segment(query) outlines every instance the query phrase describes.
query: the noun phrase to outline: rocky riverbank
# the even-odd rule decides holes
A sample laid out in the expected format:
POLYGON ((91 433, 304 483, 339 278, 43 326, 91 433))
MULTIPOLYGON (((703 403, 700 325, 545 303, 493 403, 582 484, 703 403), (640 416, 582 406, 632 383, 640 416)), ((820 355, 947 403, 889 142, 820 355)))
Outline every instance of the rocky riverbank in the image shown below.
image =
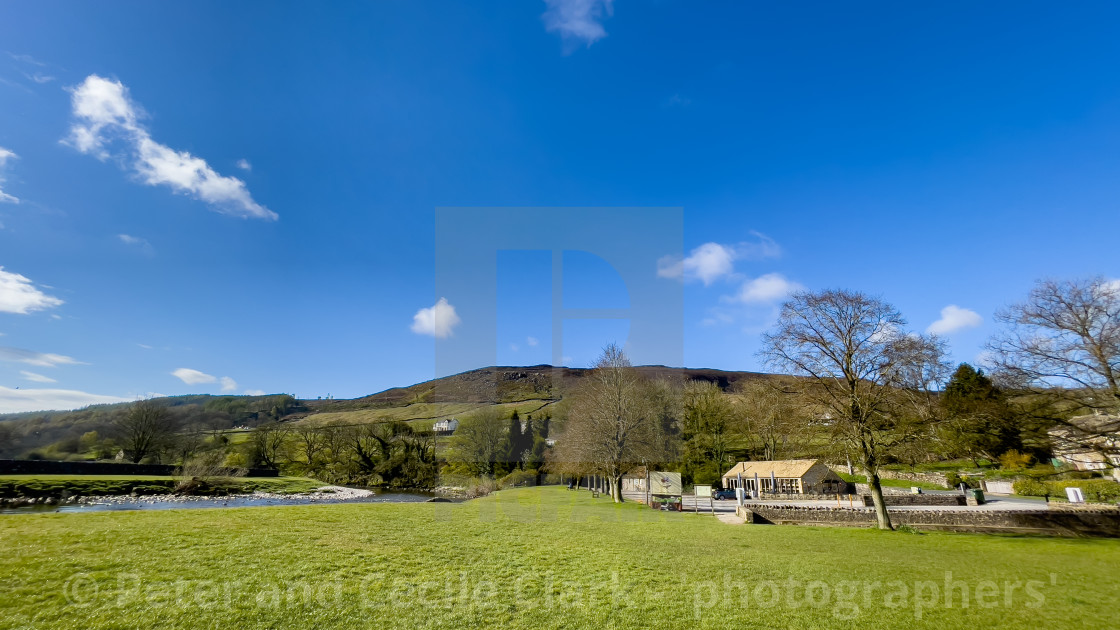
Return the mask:
POLYGON ((100 496, 32 497, 0 498, 0 508, 15 508, 42 505, 52 506, 81 505, 108 505, 129 503, 138 501, 168 503, 190 503, 207 502, 215 504, 228 503, 231 499, 290 500, 313 502, 326 501, 337 502, 367 498, 376 494, 370 490, 337 486, 324 486, 310 492, 294 493, 275 493, 258 491, 250 493, 231 494, 218 496, 207 496, 172 494, 140 494, 100 496))

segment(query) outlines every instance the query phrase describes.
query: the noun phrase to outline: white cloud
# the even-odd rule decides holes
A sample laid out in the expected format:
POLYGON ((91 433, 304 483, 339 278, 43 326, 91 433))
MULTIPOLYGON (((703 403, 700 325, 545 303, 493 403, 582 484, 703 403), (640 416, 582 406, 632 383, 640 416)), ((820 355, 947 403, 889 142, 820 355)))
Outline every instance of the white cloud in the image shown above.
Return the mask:
POLYGON ((230 392, 234 391, 238 389, 238 385, 236 381, 230 377, 226 376, 222 376, 220 380, 221 384, 221 392, 230 392))
POLYGON ((248 160, 243 158, 236 161, 236 166, 240 169, 247 171, 252 171, 252 166, 248 160))
POLYGON ((516 343, 511 343, 510 346, 511 351, 515 352, 515 353, 519 351, 519 347, 516 343))
POLYGON ((784 299, 793 293, 805 289, 799 283, 789 280, 779 273, 770 273, 746 281, 742 284, 738 293, 725 299, 724 301, 748 303, 773 303, 784 299))
POLYGON ((2 187, 5 182, 5 178, 4 171, 9 160, 19 158, 13 151, 0 146, 0 202, 18 204, 20 199, 3 191, 2 187))
POLYGON ((186 368, 180 368, 173 371, 171 374, 186 384, 190 385, 194 385, 215 383, 219 380, 214 376, 210 375, 197 370, 186 368))
POLYGON ((60 365, 85 365, 85 364, 71 357, 55 354, 37 352, 18 348, 8 347, 0 347, 0 361, 5 361, 21 363, 41 367, 56 367, 60 365))
POLYGON ((107 404, 128 402, 132 399, 114 396, 100 395, 73 390, 51 389, 13 389, 0 386, 0 413, 12 413, 51 410, 64 410, 75 409, 96 404, 107 404))
POLYGON ((217 211, 241 217, 274 220, 278 218, 276 214, 253 200, 244 182, 234 177, 220 175, 203 160, 184 151, 177 151, 152 139, 149 133, 139 122, 144 112, 129 97, 127 88, 120 82, 90 74, 79 86, 71 89, 73 122, 66 143, 83 153, 94 155, 103 160, 114 157, 130 165, 142 182, 151 185, 166 185, 175 191, 187 194, 208 203, 217 211), (124 145, 114 153, 109 150, 109 145, 124 145))
POLYGON ((772 238, 753 230, 750 234, 757 240, 730 245, 726 245, 713 242, 705 243, 692 250, 689 256, 684 258, 669 256, 662 257, 658 262, 657 276, 685 280, 700 280, 706 287, 721 278, 730 277, 734 274, 734 263, 738 260, 757 260, 781 256, 781 248, 772 238))
POLYGON ((25 379, 33 382, 46 383, 57 383, 55 379, 33 372, 21 370, 20 373, 25 379))
POLYGON ((24 73, 24 76, 38 84, 43 84, 48 83, 55 80, 54 76, 47 75, 40 73, 24 73))
POLYGON ((539 345, 539 341, 536 337, 529 336, 526 341, 527 345, 531 347, 535 347, 539 345))
POLYGON ((64 304, 62 300, 45 294, 35 286, 30 279, 19 274, 5 271, 0 265, 0 312, 24 314, 55 307, 64 304))
POLYGON ((968 328, 974 328, 980 326, 983 321, 982 317, 974 311, 954 305, 948 305, 941 310, 941 318, 930 325, 927 329, 928 333, 940 335, 944 335, 968 328))
POLYGON ((596 41, 605 37, 607 34, 601 22, 604 18, 613 15, 613 0, 545 0, 546 10, 542 17, 548 32, 558 32, 565 41, 584 41, 588 47, 596 41))
POLYGON ((1106 280, 1100 285, 1102 290, 1108 294, 1114 295, 1115 297, 1120 298, 1120 279, 1112 279, 1110 280, 1106 280))
POLYGON ((257 389, 253 389, 249 390, 245 390, 243 394, 250 396, 264 396, 268 394, 265 391, 257 389))
POLYGON ((449 304, 445 298, 441 298, 433 307, 420 309, 414 316, 414 321, 410 329, 417 334, 430 335, 442 339, 452 335, 453 328, 461 322, 453 306, 449 304))

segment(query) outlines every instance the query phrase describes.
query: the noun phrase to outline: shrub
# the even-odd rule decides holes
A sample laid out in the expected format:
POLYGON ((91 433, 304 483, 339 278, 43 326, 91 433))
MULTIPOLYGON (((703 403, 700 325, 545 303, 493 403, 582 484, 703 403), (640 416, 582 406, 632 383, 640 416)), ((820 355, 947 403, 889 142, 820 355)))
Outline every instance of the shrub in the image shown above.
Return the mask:
POLYGON ((1013 482, 1013 489, 1016 494, 1023 496, 1048 496, 1052 494, 1046 483, 1033 479, 1020 479, 1013 482))
POLYGON ((472 480, 464 489, 464 493, 469 498, 478 498, 489 494, 498 489, 498 484, 491 478, 487 477, 483 477, 472 480))
POLYGON ((499 487, 503 489, 515 487, 530 486, 535 486, 537 479, 537 471, 531 470, 515 470, 502 478, 498 483, 499 487))
POLYGON ((1021 453, 1014 449, 1008 451, 999 457, 1000 464, 1002 468, 1013 470, 1021 470, 1027 468, 1031 463, 1033 459, 1031 455, 1021 453))
POLYGON ((1013 488, 1017 494, 1028 496, 1050 496, 1065 497, 1067 488, 1074 487, 1080 488, 1086 500, 1090 502, 1113 502, 1120 501, 1120 483, 1103 479, 1075 480, 1041 482, 1033 479, 1022 479, 1014 483, 1013 488))

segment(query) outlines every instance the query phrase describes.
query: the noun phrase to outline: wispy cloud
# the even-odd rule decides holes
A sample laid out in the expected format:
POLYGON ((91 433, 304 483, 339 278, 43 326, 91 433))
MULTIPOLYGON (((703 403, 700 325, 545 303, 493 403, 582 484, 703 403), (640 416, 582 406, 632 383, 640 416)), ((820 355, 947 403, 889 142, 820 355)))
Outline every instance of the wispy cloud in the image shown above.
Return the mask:
POLYGON ((71 89, 73 122, 66 143, 83 153, 93 155, 103 160, 113 157, 130 167, 144 184, 167 186, 176 192, 187 194, 208 204, 216 211, 240 217, 273 220, 279 218, 275 213, 253 200, 244 182, 234 177, 220 175, 209 166, 205 160, 156 142, 139 121, 144 115, 143 110, 130 99, 127 88, 120 82, 90 74, 79 86, 71 89))
POLYGON ((226 376, 220 378, 221 388, 221 392, 230 392, 234 391, 238 388, 238 384, 233 378, 226 376))
POLYGON ((200 371, 188 368, 179 368, 170 373, 174 376, 186 384, 190 385, 209 384, 218 382, 218 378, 200 371))
POLYGON ((531 336, 527 337, 526 343, 531 347, 535 347, 539 345, 539 340, 534 337, 531 336))
POLYGON ((687 280, 700 280, 706 287, 721 278, 734 276, 734 263, 739 260, 757 260, 780 257, 782 249, 772 238, 757 232, 750 232, 755 240, 733 244, 705 243, 694 249, 685 258, 670 256, 662 257, 657 264, 657 276, 665 278, 687 280))
POLYGON ((0 347, 0 361, 16 362, 41 367, 56 367, 62 365, 86 365, 71 357, 56 354, 46 353, 11 347, 0 347))
POLYGON ((45 67, 47 64, 34 58, 33 56, 26 54, 18 54, 10 52, 7 52, 8 56, 14 60, 26 64, 41 67, 45 67))
POLYGON ((62 300, 46 294, 34 285, 30 279, 20 274, 4 271, 4 267, 0 266, 0 312, 20 314, 26 314, 36 311, 52 308, 63 304, 62 300))
POLYGON ((127 234, 118 234, 117 237, 124 244, 138 248, 140 251, 149 256, 154 255, 155 251, 150 242, 143 238, 127 234))
POLYGON ((251 396, 263 396, 267 395, 264 390, 256 389, 249 389, 244 391, 244 395, 251 396))
POLYGON ((8 162, 19 157, 12 151, 0 146, 0 202, 18 204, 20 200, 16 197, 3 191, 3 186, 6 181, 5 172, 8 162))
POLYGON ((940 335, 946 335, 963 329, 979 327, 984 319, 975 311, 955 305, 948 305, 941 310, 941 317, 927 328, 928 333, 940 335))
POLYGON ((245 171, 251 171, 252 167, 251 163, 247 159, 242 158, 237 161, 236 164, 237 167, 245 171))
POLYGON ((415 315, 410 329, 416 334, 427 335, 442 339, 451 336, 454 329, 461 321, 454 307, 444 298, 440 298, 436 304, 429 308, 420 308, 415 315))
POLYGON ((74 390, 52 389, 14 389, 0 386, 0 413, 11 413, 53 410, 67 410, 80 408, 96 404, 109 404, 127 402, 132 399, 115 396, 100 395, 74 390))
POLYGON ((588 48, 595 42, 608 35, 601 22, 613 14, 613 0, 545 0, 546 10, 542 17, 547 31, 559 33, 566 43, 585 43, 588 48))
POLYGON ((57 383, 56 379, 51 378, 37 373, 21 370, 20 373, 26 380, 41 383, 57 383))

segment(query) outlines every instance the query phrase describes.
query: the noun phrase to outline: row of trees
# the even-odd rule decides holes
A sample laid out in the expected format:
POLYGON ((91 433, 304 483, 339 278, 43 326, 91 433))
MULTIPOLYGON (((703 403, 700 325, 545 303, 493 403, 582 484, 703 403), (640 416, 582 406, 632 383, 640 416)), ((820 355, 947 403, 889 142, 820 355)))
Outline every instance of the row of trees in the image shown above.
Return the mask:
POLYGON ((184 450, 191 451, 206 437, 237 426, 254 426, 272 422, 301 409, 297 400, 288 395, 218 397, 198 395, 155 399, 137 407, 133 404, 97 405, 76 411, 27 413, 5 416, 0 422, 0 457, 43 457, 55 459, 95 457, 99 459, 112 458, 123 450, 130 461, 145 460, 166 463, 178 463, 184 450), (153 405, 163 411, 149 409, 144 413, 159 413, 160 423, 135 433, 145 425, 141 417, 130 417, 153 405))
POLYGON ((548 434, 550 429, 550 418, 544 415, 535 421, 531 416, 523 421, 516 410, 506 416, 497 408, 489 408, 462 418, 442 457, 446 461, 448 472, 473 476, 498 477, 517 470, 538 471, 544 465, 548 434))
MULTIPOLYGON (((1101 280, 1039 282, 1025 301, 997 314, 1005 329, 989 343, 995 379, 964 363, 953 373, 941 338, 907 331, 901 312, 880 299, 857 292, 836 290, 795 293, 782 307, 775 328, 764 336, 761 355, 769 369, 793 376, 750 385, 729 399, 712 383, 688 383, 677 396, 664 394, 673 387, 643 380, 618 346, 608 346, 573 402, 556 448, 550 454, 550 465, 555 471, 599 474, 609 479, 612 495, 621 502, 621 479, 629 471, 643 465, 673 466, 699 477, 724 470, 734 457, 744 454, 770 459, 792 450, 849 457, 866 472, 880 527, 892 527, 883 501, 879 473, 881 465, 901 459, 934 456, 994 457, 1021 449, 1047 450, 1053 434, 1046 431, 1065 422, 1086 434, 1086 428, 1070 419, 1087 412, 1115 413, 1120 407, 1120 283, 1101 280)), ((1115 436, 1089 433, 1085 445, 1117 457, 1115 436)))

